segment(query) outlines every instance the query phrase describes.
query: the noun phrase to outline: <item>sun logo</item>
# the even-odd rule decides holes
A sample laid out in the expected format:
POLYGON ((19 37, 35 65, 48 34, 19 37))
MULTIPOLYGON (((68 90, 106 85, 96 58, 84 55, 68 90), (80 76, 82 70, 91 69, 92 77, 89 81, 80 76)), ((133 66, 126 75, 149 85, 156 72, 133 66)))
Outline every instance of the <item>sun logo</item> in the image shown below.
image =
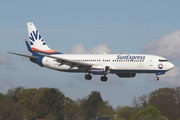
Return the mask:
POLYGON ((29 37, 30 41, 30 45, 34 45, 35 42, 41 43, 42 45, 46 45, 45 41, 43 39, 38 31, 38 30, 34 31, 31 32, 29 37))

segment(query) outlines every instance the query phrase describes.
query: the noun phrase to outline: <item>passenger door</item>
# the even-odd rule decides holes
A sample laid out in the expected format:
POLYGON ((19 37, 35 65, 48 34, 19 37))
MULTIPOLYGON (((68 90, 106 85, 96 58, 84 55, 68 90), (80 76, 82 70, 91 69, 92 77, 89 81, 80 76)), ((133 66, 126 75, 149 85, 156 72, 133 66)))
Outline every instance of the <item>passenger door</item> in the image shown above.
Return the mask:
POLYGON ((149 66, 153 66, 153 58, 151 57, 149 61, 149 66))

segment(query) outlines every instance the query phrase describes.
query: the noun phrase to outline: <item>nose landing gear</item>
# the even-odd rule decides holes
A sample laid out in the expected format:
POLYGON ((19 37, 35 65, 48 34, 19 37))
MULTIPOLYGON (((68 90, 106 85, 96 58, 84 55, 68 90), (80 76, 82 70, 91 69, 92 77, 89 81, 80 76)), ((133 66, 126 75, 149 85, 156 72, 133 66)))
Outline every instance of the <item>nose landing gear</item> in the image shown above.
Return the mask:
POLYGON ((158 81, 159 79, 158 75, 162 75, 166 73, 163 71, 159 71, 155 73, 157 74, 156 75, 155 80, 158 81))
POLYGON ((156 76, 155 79, 157 82, 159 79, 159 77, 156 76))

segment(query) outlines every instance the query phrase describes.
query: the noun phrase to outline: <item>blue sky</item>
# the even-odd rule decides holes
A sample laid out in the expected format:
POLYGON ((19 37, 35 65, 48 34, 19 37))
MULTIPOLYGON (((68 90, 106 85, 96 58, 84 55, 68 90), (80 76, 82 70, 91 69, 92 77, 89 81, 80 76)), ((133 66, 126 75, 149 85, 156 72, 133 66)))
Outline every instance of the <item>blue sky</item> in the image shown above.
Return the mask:
POLYGON ((133 97, 137 97, 143 94, 147 94, 161 87, 175 87, 180 85, 179 79, 180 65, 178 62, 180 59, 180 17, 179 13, 180 9, 180 1, 178 0, 168 1, 170 0, 148 1, 141 0, 131 1, 132 0, 125 1, 113 0, 115 1, 103 0, 95 1, 97 0, 86 1, 82 0, 72 1, 35 1, 37 0, 26 1, 20 0, 22 1, 0 1, 0 54, 0 91, 6 93, 11 87, 24 86, 27 88, 52 87, 58 88, 67 96, 75 100, 87 96, 92 91, 100 91, 101 94, 104 100, 108 100, 110 105, 116 108, 119 104, 120 106, 131 105, 133 97), (40 67, 28 61, 27 59, 7 54, 6 51, 11 51, 23 53, 28 53, 24 42, 24 38, 28 39, 28 36, 26 23, 30 21, 34 22, 49 47, 60 51, 66 53, 76 52, 80 51, 85 52, 91 52, 99 48, 103 47, 113 53, 119 53, 122 51, 125 53, 139 53, 156 54, 165 57, 174 63, 177 66, 171 71, 165 75, 161 76, 158 82, 154 81, 154 75, 148 75, 142 74, 130 79, 119 78, 114 75, 109 75, 109 81, 103 84, 99 79, 100 76, 93 76, 93 80, 89 81, 84 80, 84 74, 73 74, 60 72, 40 67))

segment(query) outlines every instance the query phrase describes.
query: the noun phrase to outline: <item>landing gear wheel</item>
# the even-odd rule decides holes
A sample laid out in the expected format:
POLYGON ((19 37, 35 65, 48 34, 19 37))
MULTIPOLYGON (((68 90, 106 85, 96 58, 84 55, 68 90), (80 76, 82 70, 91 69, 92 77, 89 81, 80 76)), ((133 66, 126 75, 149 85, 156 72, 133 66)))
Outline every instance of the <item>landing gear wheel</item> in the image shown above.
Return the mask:
POLYGON ((93 77, 89 74, 86 74, 85 77, 86 80, 91 80, 92 78, 93 77))
POLYGON ((155 77, 155 80, 158 81, 159 79, 159 77, 155 77))
POLYGON ((101 81, 106 82, 108 78, 105 76, 101 76, 100 80, 101 78, 101 81))

